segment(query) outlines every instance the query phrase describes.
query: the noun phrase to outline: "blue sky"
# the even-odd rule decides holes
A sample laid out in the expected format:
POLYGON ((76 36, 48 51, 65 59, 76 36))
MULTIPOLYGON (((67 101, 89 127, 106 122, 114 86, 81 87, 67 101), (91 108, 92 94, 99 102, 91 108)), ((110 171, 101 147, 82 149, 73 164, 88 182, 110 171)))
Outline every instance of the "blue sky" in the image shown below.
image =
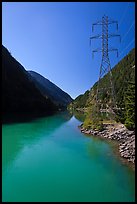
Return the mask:
POLYGON ((2 2, 2 43, 11 53, 24 67, 27 70, 32 70, 39 73, 54 83, 74 98, 80 94, 91 88, 98 79, 101 60, 101 53, 96 53, 93 60, 92 57, 92 50, 99 47, 101 48, 101 40, 94 40, 90 47, 89 42, 89 37, 101 33, 101 26, 96 26, 93 34, 91 28, 93 23, 101 19, 104 14, 110 18, 119 21, 119 29, 117 32, 115 24, 109 27, 109 32, 112 33, 121 34, 122 39, 121 44, 118 38, 110 38, 109 43, 110 47, 118 48, 119 52, 119 57, 117 58, 115 52, 109 54, 112 67, 128 53, 135 45, 135 2, 48 2, 2 2))

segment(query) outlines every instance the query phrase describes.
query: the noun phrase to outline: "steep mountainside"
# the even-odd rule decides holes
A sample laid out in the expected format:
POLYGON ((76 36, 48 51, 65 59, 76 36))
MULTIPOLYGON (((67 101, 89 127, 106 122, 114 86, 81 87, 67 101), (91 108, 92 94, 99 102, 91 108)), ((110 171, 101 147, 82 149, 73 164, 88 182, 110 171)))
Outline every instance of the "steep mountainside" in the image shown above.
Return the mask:
POLYGON ((36 113, 36 114, 40 113, 49 114, 57 110, 57 108, 55 105, 48 97, 46 98, 41 94, 33 82, 30 81, 28 77, 28 73, 24 68, 16 59, 12 57, 8 50, 3 46, 2 47, 2 106, 3 116, 5 116, 10 113, 17 113, 32 114, 36 113))
MULTIPOLYGON (((117 120, 121 121, 121 122, 126 124, 128 128, 132 128, 131 129, 135 127, 135 49, 132 49, 127 56, 126 56, 112 69, 112 73, 115 92, 115 98, 119 111, 116 112, 117 116, 117 120)), ((94 104, 94 99, 96 94, 97 86, 97 81, 92 88, 90 90, 79 96, 70 104, 68 108, 73 110, 78 109, 86 110, 88 112, 94 104)), ((105 87, 109 86, 109 75, 107 74, 101 79, 100 83, 101 87, 105 87)), ((102 94, 102 104, 107 103, 110 99, 111 98, 107 98, 107 95, 105 90, 102 94)))
POLYGON ((49 97, 55 104, 61 107, 66 107, 69 103, 73 101, 73 100, 67 93, 62 90, 57 86, 50 81, 39 74, 33 71, 28 71, 28 72, 31 76, 32 80, 35 84, 36 86, 45 97, 49 97))

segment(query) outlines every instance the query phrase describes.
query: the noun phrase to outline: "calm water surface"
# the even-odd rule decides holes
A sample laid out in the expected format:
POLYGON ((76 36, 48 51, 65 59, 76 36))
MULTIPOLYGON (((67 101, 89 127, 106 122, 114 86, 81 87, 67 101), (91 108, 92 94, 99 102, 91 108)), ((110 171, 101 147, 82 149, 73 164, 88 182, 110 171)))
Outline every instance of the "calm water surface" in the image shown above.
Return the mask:
POLYGON ((82 123, 73 116, 72 117, 66 113, 62 113, 57 115, 43 118, 32 121, 32 122, 3 125, 2 130, 2 198, 3 202, 40 201, 38 202, 47 201, 84 201, 91 201, 135 201, 135 175, 133 170, 123 165, 119 159, 115 156, 109 143, 93 137, 85 137, 79 130, 77 126, 82 123))

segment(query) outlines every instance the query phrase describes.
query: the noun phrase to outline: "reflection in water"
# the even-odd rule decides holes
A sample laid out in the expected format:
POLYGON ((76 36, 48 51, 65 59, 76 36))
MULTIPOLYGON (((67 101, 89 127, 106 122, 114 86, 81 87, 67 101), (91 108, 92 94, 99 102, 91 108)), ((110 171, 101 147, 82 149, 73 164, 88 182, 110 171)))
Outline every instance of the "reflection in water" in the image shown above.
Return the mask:
POLYGON ((77 119, 82 122, 85 120, 86 116, 87 115, 83 112, 74 110, 69 112, 74 115, 76 119, 77 119))
POLYGON ((59 114, 55 116, 51 116, 43 118, 36 119, 28 123, 19 123, 15 124, 5 125, 2 127, 2 135, 4 135, 4 137, 2 139, 2 152, 3 150, 2 159, 2 166, 3 168, 15 158, 19 151, 21 151, 26 144, 28 145, 38 141, 41 137, 49 136, 52 133, 64 123, 71 119, 72 115, 66 111, 67 112, 62 112, 59 114), (8 150, 7 148, 8 146, 8 150))
POLYGON ((107 142, 99 140, 98 138, 86 137, 82 134, 81 134, 77 126, 81 123, 75 117, 65 112, 51 117, 41 118, 32 121, 28 123, 21 123, 8 125, 4 125, 2 129, 2 143, 3 147, 2 162, 2 197, 3 201, 12 202, 49 202, 68 202, 84 202, 105 201, 109 202, 114 201, 134 201, 135 194, 134 179, 134 173, 121 164, 120 160, 113 156, 113 153, 111 147, 107 142))
MULTIPOLYGON (((3 115, 2 118, 2 123, 4 124, 8 124, 21 123, 30 122, 38 119, 39 118, 52 117, 53 115, 53 118, 55 114, 47 115, 45 117, 45 113, 30 113, 24 112, 26 113, 6 113, 6 115, 3 115)), ((68 113, 68 111, 63 111, 56 113, 56 115, 60 114, 62 118, 63 116, 65 120, 65 117, 69 119, 70 116, 71 118, 73 114, 72 113, 68 113)))

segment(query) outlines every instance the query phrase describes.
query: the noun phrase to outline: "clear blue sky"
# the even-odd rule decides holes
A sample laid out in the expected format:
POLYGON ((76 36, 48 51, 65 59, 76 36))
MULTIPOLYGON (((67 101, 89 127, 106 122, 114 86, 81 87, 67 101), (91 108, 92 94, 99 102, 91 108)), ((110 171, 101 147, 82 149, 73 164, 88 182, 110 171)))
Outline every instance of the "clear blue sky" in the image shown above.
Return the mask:
POLYGON ((110 45, 119 49, 119 58, 116 57, 116 53, 114 52, 110 54, 110 59, 112 67, 130 51, 135 45, 135 2, 48 2, 2 2, 2 43, 11 53, 24 67, 27 70, 32 70, 37 72, 47 78, 69 94, 74 98, 80 94, 91 88, 98 79, 101 60, 101 53, 96 53, 94 59, 92 59, 92 50, 101 46, 101 40, 94 40, 91 47, 89 45, 89 37, 101 33, 101 26, 95 27, 94 33, 92 33, 91 27, 93 23, 101 19, 104 14, 115 20, 118 20, 119 24, 119 31, 115 30, 116 25, 110 26, 110 32, 120 34, 123 39, 120 44, 118 38, 111 38, 109 41, 110 45))

